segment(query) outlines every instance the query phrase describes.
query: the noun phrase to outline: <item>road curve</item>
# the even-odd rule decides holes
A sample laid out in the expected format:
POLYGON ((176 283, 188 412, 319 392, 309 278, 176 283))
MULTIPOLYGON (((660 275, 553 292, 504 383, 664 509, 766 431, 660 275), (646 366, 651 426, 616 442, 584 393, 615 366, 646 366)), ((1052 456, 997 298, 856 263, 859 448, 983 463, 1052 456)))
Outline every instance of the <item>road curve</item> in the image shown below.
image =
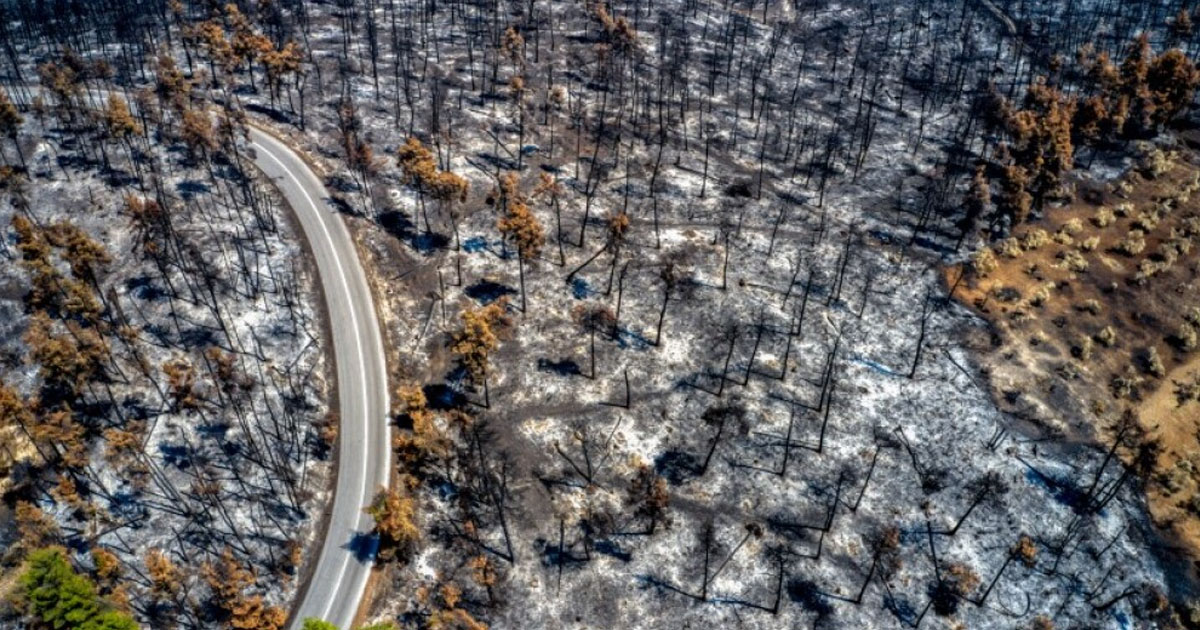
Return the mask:
POLYGON ((293 609, 292 630, 299 630, 305 618, 318 618, 350 630, 369 576, 378 541, 369 536, 374 522, 363 510, 378 488, 389 485, 390 428, 387 420, 389 407, 384 349, 370 290, 349 231, 329 202, 325 187, 299 155, 275 137, 251 126, 249 135, 257 167, 273 181, 294 212, 315 259, 330 323, 337 374, 340 421, 337 480, 331 514, 311 579, 293 609))
MULTIPOLYGON (((316 262, 332 334, 339 402, 338 467, 332 509, 318 558, 306 588, 292 608, 291 630, 300 630, 305 618, 318 618, 350 630, 369 577, 379 542, 370 534, 375 523, 363 510, 379 488, 390 485, 390 444, 389 403, 385 353, 369 286, 348 228, 328 202, 329 196, 320 179, 297 153, 284 143, 251 123, 247 126, 255 164, 274 183, 296 216, 316 262)), ((99 90, 101 97, 108 98, 109 90, 99 90)))

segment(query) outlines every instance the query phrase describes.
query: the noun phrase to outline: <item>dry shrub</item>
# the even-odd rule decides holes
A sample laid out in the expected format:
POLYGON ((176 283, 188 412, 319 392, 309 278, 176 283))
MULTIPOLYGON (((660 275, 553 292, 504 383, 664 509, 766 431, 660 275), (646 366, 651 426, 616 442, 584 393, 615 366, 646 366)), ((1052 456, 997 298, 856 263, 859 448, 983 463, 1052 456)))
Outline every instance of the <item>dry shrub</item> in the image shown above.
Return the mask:
POLYGON ((1035 566, 1038 549, 1032 538, 1023 534, 1019 539, 1012 551, 1015 556, 1027 567, 1031 567, 1035 566))
POLYGON ((1200 216, 1191 216, 1186 218, 1181 222, 1183 235, 1193 238, 1200 236, 1200 216))
POLYGON ((1027 250, 1034 250, 1039 248, 1049 242, 1049 235, 1044 229, 1038 228, 1033 228, 1024 233, 1021 239, 1021 245, 1027 250))
POLYGON ((973 254, 971 260, 971 268, 976 275, 980 277, 986 277, 998 269, 998 263, 994 254, 990 248, 984 247, 973 254))
POLYGON ((1135 398, 1135 393, 1137 393, 1144 380, 1130 364, 1123 373, 1113 375, 1110 381, 1110 392, 1113 397, 1118 400, 1135 398))
POLYGON ((1145 248, 1144 231, 1135 229, 1129 232, 1116 246, 1117 251, 1130 256, 1135 256, 1141 253, 1145 248))
POLYGON ((1140 212, 1132 223, 1132 227, 1147 233, 1155 229, 1160 221, 1160 218, 1157 212, 1140 212))
POLYGON ((1019 258, 1024 252, 1021 243, 1014 237, 1010 237, 1001 242, 998 247, 999 253, 1009 258, 1019 258))
POLYGON ((1171 167, 1172 156, 1168 153, 1156 147, 1147 146, 1138 166, 1140 172, 1146 177, 1150 179, 1156 179, 1168 171, 1171 167))
POLYGON ((1197 330, 1191 324, 1184 322, 1179 328, 1174 340, 1179 349, 1188 352, 1195 350, 1198 342, 1198 337, 1197 330))
POLYGON ((1176 236, 1170 241, 1172 245, 1180 255, 1185 255, 1191 252, 1192 242, 1189 238, 1181 236, 1176 236))
POLYGON ((1138 269, 1134 276, 1134 280, 1139 284, 1144 284, 1150 278, 1165 270, 1167 266, 1161 263, 1148 259, 1144 259, 1139 262, 1138 269))
POLYGON ((1094 343, 1091 338, 1086 336, 1080 338, 1071 348, 1072 355, 1085 363, 1091 359, 1094 347, 1094 343))
POLYGON ((964 563, 953 563, 948 566, 947 571, 947 581, 959 595, 966 596, 975 590, 981 582, 981 579, 976 571, 964 563))
POLYGON ((1075 250, 1062 250, 1057 257, 1060 261, 1059 265, 1074 272, 1082 272, 1088 269, 1089 264, 1085 257, 1079 252, 1075 250))
POLYGON ((1192 401, 1200 400, 1200 373, 1192 373, 1189 378, 1174 381, 1175 388, 1174 393, 1178 407, 1181 407, 1192 401))
POLYGON ((1035 290, 1029 301, 1032 306, 1039 307, 1043 306, 1048 301, 1051 296, 1051 290, 1053 285, 1049 284, 1043 284, 1035 290))
POLYGON ((1165 367, 1156 347, 1151 345, 1146 350, 1143 357, 1144 361, 1144 365, 1146 372, 1157 378, 1162 378, 1166 372, 1165 367))

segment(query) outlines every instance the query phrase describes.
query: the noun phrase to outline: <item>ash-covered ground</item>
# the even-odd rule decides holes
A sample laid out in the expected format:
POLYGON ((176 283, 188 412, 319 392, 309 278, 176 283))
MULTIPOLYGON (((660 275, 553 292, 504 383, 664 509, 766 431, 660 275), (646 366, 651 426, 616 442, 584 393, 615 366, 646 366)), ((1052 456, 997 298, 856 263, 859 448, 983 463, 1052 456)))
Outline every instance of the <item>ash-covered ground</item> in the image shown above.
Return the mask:
MULTIPOLYGON (((1039 74, 1070 86, 1058 59, 1089 39, 1113 53, 1142 28, 1159 49, 1196 40, 1159 33, 1183 3, 867 2, 407 2, 243 2, 238 10, 279 47, 292 40, 303 50, 301 66, 271 90, 253 62, 220 73, 235 99, 313 155, 360 242, 387 338, 393 385, 425 396, 398 396, 397 486, 413 504, 419 541, 385 561, 365 616, 410 627, 745 628, 1050 628, 1174 627, 1170 605, 1191 598, 1185 563, 1151 528, 1138 484, 1093 445, 1070 442, 995 410, 989 383, 970 353, 989 344, 986 324, 946 298, 940 266, 964 260, 978 235, 960 224, 963 181, 989 142, 980 102, 993 91, 1018 99, 1039 74), (467 313, 499 302, 512 320, 474 379, 451 344, 467 313), (527 205, 545 238, 522 259, 522 232, 506 240, 497 225, 515 205, 527 205), (398 167, 396 153, 412 137, 429 149, 434 171, 398 167), (465 198, 428 184, 440 170, 467 178, 465 198), (1079 499, 1097 489, 1116 497, 1097 513, 1079 499), (515 195, 492 194, 510 181, 515 195)), ((226 9, 188 5, 162 19, 168 29, 206 22, 230 36, 239 28, 226 9)), ((170 49, 180 65, 201 73, 223 49, 210 40, 181 38, 170 49)), ((1123 160, 1118 148, 1086 163, 1103 179, 1123 160)), ((117 75, 136 83, 137 68, 125 66, 117 75)))
MULTIPOLYGON (((1184 600, 1190 592, 1149 523, 1138 487, 1109 467, 1097 483, 1120 494, 1102 513, 1083 515, 1079 500, 1100 471, 1103 450, 1063 442, 998 411, 966 345, 988 343, 985 324, 946 299, 937 265, 964 257, 952 207, 975 142, 973 104, 989 81, 1019 90, 1041 58, 1006 38, 996 14, 972 3, 761 5, 684 2, 604 5, 638 34, 628 50, 590 7, 554 5, 504 6, 500 18, 474 7, 420 12, 389 3, 310 13, 310 46, 326 80, 353 102, 361 137, 385 158, 369 179, 372 200, 350 193, 347 204, 376 223, 362 230, 402 384, 423 384, 430 408, 467 410, 476 429, 438 424, 457 444, 453 454, 398 471, 418 477, 418 517, 424 536, 413 559, 394 568, 374 598, 373 618, 419 625, 456 606, 495 627, 910 627, 1149 627, 1168 620, 1160 594, 1184 600), (514 323, 493 359, 486 392, 464 373, 447 347, 463 312, 504 296, 514 323), (440 167, 469 178, 472 194, 451 215, 403 183, 391 157, 410 134, 434 148, 440 167), (517 245, 504 242, 487 192, 514 172, 547 236, 538 257, 525 263, 523 299, 517 245), (647 516, 630 489, 644 464, 667 484, 669 524, 647 516), (519 55, 505 57, 502 32, 511 24, 522 37, 519 55), (535 191, 545 173, 565 189, 556 201, 535 191), (626 212, 631 225, 614 241, 608 220, 626 212), (429 589, 451 583, 466 592, 459 602, 429 589), (379 58, 372 69, 369 23, 374 15, 379 58), (393 32, 403 46, 391 56, 393 32)), ((326 139, 339 131, 332 104, 307 116, 307 142, 333 163, 342 158, 326 139)), ((1147 11, 1120 22, 1149 24, 1161 14, 1147 11)))
MULTIPOLYGON (((0 267, 3 383, 29 415, 20 426, 6 424, 5 503, 20 506, 1 534, 8 564, 40 544, 66 545, 82 566, 98 572, 102 594, 132 611, 145 627, 213 627, 220 621, 205 566, 222 567, 223 554, 256 575, 237 588, 287 609, 319 521, 331 469, 328 444, 322 439, 331 392, 314 273, 305 259, 303 239, 275 190, 257 175, 235 130, 225 143, 197 156, 176 133, 177 115, 151 101, 154 112, 132 110, 140 132, 118 143, 87 120, 103 116, 111 95, 124 100, 130 93, 95 82, 63 99, 35 89, 23 95, 43 100, 44 111, 30 114, 18 140, 27 178, 7 174, 0 224, 5 225, 0 267), (81 255, 65 225, 102 249, 81 277, 81 255), (72 362, 94 344, 98 364, 82 370, 72 362), (54 383, 61 373, 83 373, 68 393, 54 383), (30 252, 47 247, 49 270, 30 252), (34 333, 39 315, 49 313, 42 333, 34 333)), ((198 94, 187 106, 205 112, 198 94)))

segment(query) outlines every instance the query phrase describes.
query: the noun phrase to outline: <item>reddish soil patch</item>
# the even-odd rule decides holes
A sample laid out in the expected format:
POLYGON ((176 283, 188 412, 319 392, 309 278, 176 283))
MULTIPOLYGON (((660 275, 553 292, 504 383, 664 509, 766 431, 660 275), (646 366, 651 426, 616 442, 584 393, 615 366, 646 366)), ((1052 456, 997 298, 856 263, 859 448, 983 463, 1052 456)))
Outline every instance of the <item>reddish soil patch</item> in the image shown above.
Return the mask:
POLYGON ((1155 476, 1145 484, 1154 522, 1178 538, 1195 555, 1200 553, 1200 405, 1186 390, 1200 379, 1200 355, 1194 335, 1200 332, 1200 171, 1188 156, 1168 156, 1157 177, 1131 172, 1105 190, 1094 191, 1075 202, 1047 210, 1041 219, 1015 229, 1013 237, 980 253, 966 274, 958 265, 943 272, 954 297, 991 322, 994 333, 983 360, 990 373, 996 399, 1004 409, 1070 439, 1108 441, 1107 427, 1128 408, 1136 411, 1150 438, 1159 438, 1163 447, 1155 476))

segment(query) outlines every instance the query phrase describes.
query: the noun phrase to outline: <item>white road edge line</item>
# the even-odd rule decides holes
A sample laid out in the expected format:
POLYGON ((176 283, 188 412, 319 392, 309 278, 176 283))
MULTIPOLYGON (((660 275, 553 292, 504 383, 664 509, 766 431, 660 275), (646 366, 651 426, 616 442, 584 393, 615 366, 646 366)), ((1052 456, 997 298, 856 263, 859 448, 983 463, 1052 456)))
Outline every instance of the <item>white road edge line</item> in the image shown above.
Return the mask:
MULTIPOLYGON (((342 281, 342 288, 348 304, 355 333, 355 341, 358 352, 359 371, 364 377, 367 372, 365 364, 361 335, 356 312, 343 265, 336 249, 332 246, 330 250, 342 281)), ((277 157, 261 143, 252 140, 252 146, 261 150, 281 167, 286 174, 291 178, 310 205, 316 212, 316 217, 328 242, 332 243, 333 239, 318 206, 313 200, 298 177, 277 157)), ((344 554, 336 583, 333 589, 334 594, 340 592, 342 580, 350 553, 344 554)), ((364 413, 369 412, 369 398, 366 383, 363 383, 361 388, 364 413)), ((364 435, 363 446, 363 462, 369 461, 368 441, 364 435)), ((360 490, 360 499, 366 498, 366 484, 368 475, 364 474, 360 490)), ((331 598, 326 604, 322 614, 322 619, 326 619, 335 598, 331 598)), ((321 549, 323 551, 327 541, 323 541, 321 549)), ((317 552, 319 561, 321 552, 317 552)))
MULTIPOLYGON (((358 350, 358 361, 361 375, 366 378, 365 360, 363 350, 362 335, 344 267, 335 247, 329 247, 342 282, 343 292, 347 298, 355 333, 355 343, 358 350)), ((297 176, 269 149, 262 143, 248 138, 251 146, 261 150, 277 164, 299 187, 301 192, 315 212, 327 242, 333 241, 320 207, 311 197, 297 176)), ((384 474, 375 482, 386 489, 390 484, 390 455, 387 455, 391 440, 391 426, 385 422, 384 474)), ((385 368, 375 375, 382 387, 382 401, 385 412, 390 408, 390 396, 387 384, 387 373, 385 368)), ((265 139, 278 145, 286 152, 294 154, 291 148, 251 122, 250 129, 265 139)), ((371 338, 378 357, 385 358, 386 352, 377 327, 371 338)), ((334 590, 335 595, 341 588, 342 580, 345 575, 349 552, 343 558, 334 590)), ((364 381, 362 385, 362 398, 364 405, 364 414, 370 415, 368 386, 364 381)), ((368 471, 364 471, 358 504, 365 504, 368 471)), ((365 577, 357 587, 354 599, 357 608, 367 583, 365 577)), ((369 429, 364 435, 363 445, 364 463, 369 460, 369 429)), ((326 619, 337 597, 333 597, 326 604, 321 618, 326 619)), ((318 551, 318 563, 329 537, 328 531, 318 551)), ((303 602, 293 602, 293 610, 298 612, 303 602)), ((302 619, 293 619, 293 627, 299 627, 302 619)), ((101 89, 100 94, 111 95, 110 91, 101 89)), ((370 287, 366 286, 367 296, 371 300, 370 287)), ((368 316, 375 319, 376 314, 372 312, 368 316)), ((368 428, 372 419, 367 417, 368 428)), ((306 232, 304 238, 311 242, 306 232)), ((42 88, 39 84, 36 89, 40 92, 42 88)), ((280 193, 287 196, 281 188, 280 193)), ((332 351, 336 357, 336 348, 332 351)), ((344 385, 339 381, 339 388, 344 385)), ((359 519, 363 518, 359 511, 359 519)))

